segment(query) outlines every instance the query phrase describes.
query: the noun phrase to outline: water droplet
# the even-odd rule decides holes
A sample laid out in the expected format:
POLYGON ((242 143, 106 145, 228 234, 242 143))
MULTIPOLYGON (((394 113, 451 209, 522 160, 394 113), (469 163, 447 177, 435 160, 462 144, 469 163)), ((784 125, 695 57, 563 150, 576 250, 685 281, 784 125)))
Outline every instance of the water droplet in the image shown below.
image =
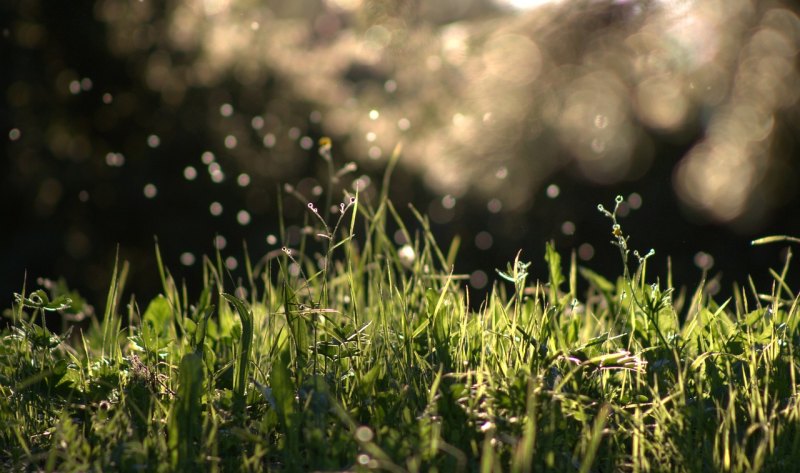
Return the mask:
POLYGON ((228 149, 234 149, 238 145, 238 141, 236 137, 232 135, 227 135, 224 140, 224 146, 228 149))
POLYGON ((185 179, 189 181, 196 179, 197 175, 197 169, 192 166, 186 166, 183 173, 185 179))
POLYGON ((592 245, 588 243, 584 243, 579 246, 578 251, 578 255, 580 259, 584 261, 588 261, 592 259, 594 255, 594 249, 592 245))
POLYGON ((374 435, 372 430, 367 426, 361 426, 356 429, 355 434, 356 439, 362 442, 369 442, 373 439, 374 435))
POLYGON ((415 261, 416 255, 413 247, 408 244, 402 246, 398 252, 398 257, 401 265, 408 269, 410 269, 415 261))
POLYGON ((183 252, 180 256, 180 262, 185 266, 190 266, 194 264, 196 260, 195 255, 190 252, 183 252))
POLYGON ((117 153, 111 152, 106 155, 105 160, 106 158, 106 164, 111 167, 120 167, 124 165, 125 161, 124 155, 121 153, 117 153))
POLYGON ((223 250, 227 245, 227 241, 225 237, 221 235, 217 235, 214 240, 214 245, 215 249, 223 250))
POLYGON ((628 197, 628 201, 627 201, 630 207, 630 208, 635 210, 640 208, 642 204, 642 199, 641 195, 635 192, 628 197))
POLYGON ((482 231, 477 233, 474 240, 476 248, 483 250, 487 250, 491 248, 493 244, 493 236, 487 231, 482 231))
POLYGON ((240 210, 237 214, 237 221, 241 226, 248 225, 251 221, 251 216, 249 212, 245 210, 240 210))
POLYGON ((599 114, 595 116, 594 123, 595 127, 599 129, 603 129, 607 127, 609 122, 609 120, 607 116, 600 114, 599 114))
POLYGON ((373 146, 369 148, 368 153, 369 158, 373 160, 377 160, 381 158, 382 154, 382 149, 377 146, 373 146))
POLYGON ((235 270, 238 266, 238 262, 236 258, 232 256, 230 256, 225 259, 225 265, 228 270, 235 270))
POLYGON ((152 134, 147 137, 147 143, 150 148, 157 148, 160 144, 160 139, 157 135, 153 134, 152 134))
POLYGON ((143 189, 143 193, 146 198, 150 199, 154 198, 157 194, 157 189, 155 185, 151 183, 149 183, 145 185, 143 189))
POLYGON ((374 121, 375 120, 376 120, 379 118, 380 114, 378 110, 373 109, 369 111, 369 118, 374 121))
POLYGON ((12 128, 9 132, 8 136, 11 141, 17 141, 21 136, 21 131, 17 128, 12 128))
POLYGON ((449 195, 445 195, 442 199, 442 206, 446 209, 451 209, 455 207, 456 203, 456 198, 448 194, 449 195))
POLYGON ((546 190, 546 194, 549 198, 554 199, 559 196, 560 192, 560 189, 558 185, 554 184, 550 184, 547 188, 546 190))
POLYGON ((241 187, 246 187, 250 184, 251 180, 249 175, 245 173, 241 173, 237 178, 237 184, 241 187))
POLYGON ((217 216, 221 215, 223 211, 223 207, 221 203, 215 201, 210 204, 209 209, 211 215, 213 216, 217 216))
POLYGON ((233 107, 232 105, 228 103, 224 103, 224 104, 220 106, 220 114, 224 117, 230 117, 233 113, 233 107))
POLYGON ((474 288, 479 290, 484 288, 488 282, 488 276, 483 270, 477 270, 470 274, 470 285, 474 288))

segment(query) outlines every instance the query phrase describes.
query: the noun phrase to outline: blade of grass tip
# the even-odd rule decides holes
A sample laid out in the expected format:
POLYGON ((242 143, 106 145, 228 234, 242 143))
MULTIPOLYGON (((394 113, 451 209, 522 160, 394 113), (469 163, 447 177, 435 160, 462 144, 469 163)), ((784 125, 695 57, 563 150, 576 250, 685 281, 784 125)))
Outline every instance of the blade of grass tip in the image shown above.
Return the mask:
POLYGON ((240 410, 244 408, 244 398, 248 372, 250 355, 253 337, 253 316, 252 311, 248 309, 243 301, 237 297, 226 293, 221 294, 227 301, 233 305, 240 317, 242 327, 242 331, 237 363, 234 367, 234 375, 233 388, 240 410))
POLYGON ((401 142, 398 142, 393 150, 384 173, 380 198, 380 202, 388 201, 388 194, 390 186, 391 177, 401 155, 403 146, 401 142))
POLYGON ((785 242, 800 243, 800 238, 784 235, 774 235, 761 238, 751 241, 751 245, 754 246, 767 244, 781 242, 785 242))
POLYGON ((117 298, 117 285, 119 254, 119 249, 118 245, 116 250, 111 282, 110 283, 106 303, 102 325, 102 344, 101 355, 104 359, 107 354, 111 355, 112 353, 106 353, 110 351, 112 323, 112 316, 116 311, 115 303, 117 298))

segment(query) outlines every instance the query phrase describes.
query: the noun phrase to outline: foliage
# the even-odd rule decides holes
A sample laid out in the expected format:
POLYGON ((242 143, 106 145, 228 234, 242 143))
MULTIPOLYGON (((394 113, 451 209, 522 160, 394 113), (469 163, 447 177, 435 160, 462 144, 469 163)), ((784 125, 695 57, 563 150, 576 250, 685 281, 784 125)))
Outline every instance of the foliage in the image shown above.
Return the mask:
POLYGON ((7 315, 11 322, 0 338, 0 457, 6 470, 80 471, 186 471, 191 468, 215 471, 385 470, 390 471, 787 471, 800 460, 798 376, 798 298, 784 282, 789 260, 768 294, 738 290, 734 299, 717 303, 699 286, 691 298, 647 277, 647 255, 628 268, 628 242, 613 211, 600 210, 612 220, 613 243, 620 248, 624 275, 611 281, 571 260, 566 276, 554 245, 545 247, 549 281, 532 281, 520 254, 504 272, 479 310, 468 309, 468 293, 452 270, 456 250, 444 253, 431 237, 427 219, 420 214, 413 236, 385 195, 374 203, 346 194, 341 205, 320 211, 309 204, 311 224, 317 226, 296 249, 286 247, 255 262, 246 261, 247 279, 236 285, 224 271, 220 256, 204 259, 202 292, 192 301, 158 258, 163 294, 150 301, 142 315, 136 302, 120 306, 127 267, 114 270, 104 317, 79 330, 52 333, 47 320, 72 307, 66 295, 24 289, 7 315), (387 224, 397 225, 410 243, 401 253, 388 235, 387 224), (585 294, 578 294, 578 274, 589 284, 585 294))

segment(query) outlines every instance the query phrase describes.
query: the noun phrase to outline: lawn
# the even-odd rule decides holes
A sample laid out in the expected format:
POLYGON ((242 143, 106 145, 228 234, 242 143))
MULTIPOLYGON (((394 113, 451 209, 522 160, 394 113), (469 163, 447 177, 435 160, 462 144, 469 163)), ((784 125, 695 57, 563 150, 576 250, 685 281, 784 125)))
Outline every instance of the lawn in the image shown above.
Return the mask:
MULTIPOLYGON (((61 281, 21 288, 13 307, 3 312, 8 325, 0 334, 0 468, 7 471, 482 471, 670 472, 733 471, 796 471, 800 466, 800 401, 797 394, 800 338, 797 290, 784 284, 792 258, 774 272, 774 285, 760 288, 744 280, 727 300, 715 301, 704 288, 651 277, 646 266, 667 256, 633 250, 616 211, 621 199, 597 213, 609 221, 609 234, 596 236, 598 245, 609 239, 621 252, 617 278, 578 265, 573 252, 544 243, 544 257, 518 258, 495 272, 496 280, 486 301, 472 301, 464 277, 451 271, 458 256, 458 240, 441 247, 433 238, 426 217, 415 211, 416 221, 404 222, 387 196, 389 172, 381 195, 372 202, 355 195, 328 193, 333 205, 309 206, 306 227, 313 228, 295 248, 282 248, 257 258, 245 257, 243 276, 234 279, 226 269, 220 252, 203 259, 199 295, 190 299, 186 285, 175 280, 161 259, 152 274, 162 281, 163 293, 149 301, 135 301, 125 292, 126 262, 115 262, 102 313, 87 315, 86 302, 61 281), (402 231, 409 245, 399 247, 389 235, 388 227, 402 231), (547 281, 529 278, 530 265, 547 268, 547 281)), ((796 243, 787 237, 775 237, 758 243, 796 243)))

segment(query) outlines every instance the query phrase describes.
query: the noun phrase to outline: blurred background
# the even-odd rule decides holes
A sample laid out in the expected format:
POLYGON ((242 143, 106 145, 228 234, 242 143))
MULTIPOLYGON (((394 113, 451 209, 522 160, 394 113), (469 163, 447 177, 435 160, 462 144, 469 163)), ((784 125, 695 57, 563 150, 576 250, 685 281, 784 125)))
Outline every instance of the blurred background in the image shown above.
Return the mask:
MULTIPOLYGON (((800 236, 799 77, 800 20, 795 2, 744 0, 406 0, 112 0, 57 2, 38 0, 6 0, 0 8, 3 55, 0 166, 0 302, 7 308, 27 274, 29 287, 39 277, 63 279, 97 304, 108 287, 116 247, 131 264, 129 287, 142 301, 159 291, 153 240, 157 236, 167 265, 192 288, 200 284, 202 256, 219 248, 231 273, 242 275, 243 242, 254 259, 300 239, 308 201, 324 206, 329 170, 318 154, 318 138, 332 137, 334 163, 343 173, 332 198, 335 205, 346 190, 374 198, 389 156, 399 142, 403 150, 389 195, 403 212, 410 203, 429 215, 443 247, 457 234, 463 241, 456 269, 479 297, 519 250, 542 277, 544 243, 552 239, 565 258, 574 250, 580 263, 610 277, 622 273, 617 249, 610 244, 610 222, 596 211, 599 203, 612 208, 614 196, 623 195, 622 224, 634 249, 656 251, 649 268, 664 279, 669 255, 676 282, 694 287, 705 272, 715 280, 708 290, 724 292, 750 275, 767 292, 771 283, 769 268, 779 268, 787 255, 785 245, 750 247, 751 239, 776 233, 800 236), (279 196, 288 230, 282 239, 278 227, 279 196)), ((797 270, 789 273, 797 290, 797 270)))

